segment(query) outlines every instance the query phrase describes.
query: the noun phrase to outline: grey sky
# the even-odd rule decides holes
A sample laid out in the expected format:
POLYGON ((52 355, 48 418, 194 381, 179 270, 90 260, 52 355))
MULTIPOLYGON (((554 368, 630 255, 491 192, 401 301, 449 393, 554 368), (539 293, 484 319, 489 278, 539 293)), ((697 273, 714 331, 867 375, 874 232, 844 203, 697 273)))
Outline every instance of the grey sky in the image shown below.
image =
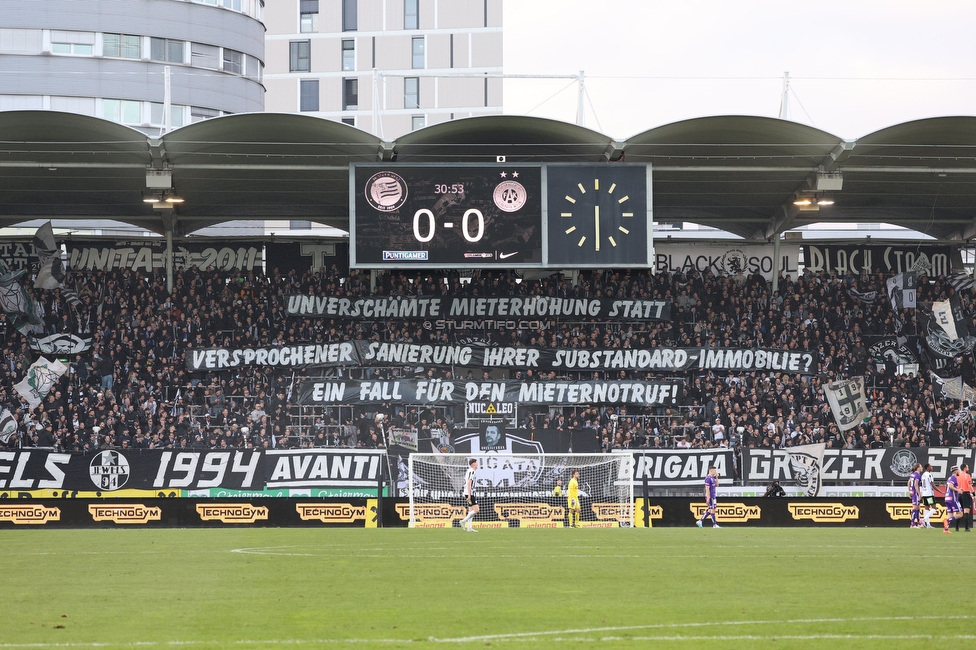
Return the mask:
MULTIPOLYGON (((976 3, 969 1, 850 0, 841 2, 670 0, 504 0, 504 69, 506 73, 571 74, 584 70, 588 97, 585 125, 620 139, 662 124, 700 116, 730 114, 778 116, 784 70, 792 77, 789 118, 846 138, 856 138, 898 122, 943 115, 976 115, 976 3)), ((576 121, 577 86, 568 80, 505 80, 505 112, 576 121)))

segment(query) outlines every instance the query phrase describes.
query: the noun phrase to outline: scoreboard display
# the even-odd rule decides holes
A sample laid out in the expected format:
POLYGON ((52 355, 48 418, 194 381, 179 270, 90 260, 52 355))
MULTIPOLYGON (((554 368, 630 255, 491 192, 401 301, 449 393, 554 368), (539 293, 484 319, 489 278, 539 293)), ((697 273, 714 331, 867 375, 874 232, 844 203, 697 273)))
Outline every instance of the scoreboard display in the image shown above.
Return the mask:
POLYGON ((351 261, 355 266, 376 267, 439 267, 443 268, 480 267, 495 265, 521 267, 542 265, 542 190, 540 165, 356 166, 351 174, 354 217, 351 221, 351 248, 355 256, 351 261))
POLYGON ((651 263, 649 167, 645 165, 607 164, 353 164, 350 168, 350 265, 354 268, 525 268, 542 267, 565 268, 647 266, 651 263))

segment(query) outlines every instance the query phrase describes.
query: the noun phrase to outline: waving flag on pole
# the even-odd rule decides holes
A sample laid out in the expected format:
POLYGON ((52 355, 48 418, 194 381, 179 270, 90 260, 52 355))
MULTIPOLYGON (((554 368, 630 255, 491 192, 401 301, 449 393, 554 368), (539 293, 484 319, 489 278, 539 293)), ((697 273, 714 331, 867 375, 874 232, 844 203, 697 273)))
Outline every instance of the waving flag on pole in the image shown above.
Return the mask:
POLYGON ((3 260, 0 260, 0 307, 6 314, 13 327, 25 335, 43 331, 44 313, 43 308, 33 298, 21 284, 20 280, 27 274, 26 270, 11 271, 3 260))
POLYGON ((0 443, 4 444, 8 443, 12 435, 17 432, 18 425, 16 420, 9 410, 5 408, 0 413, 0 443))
POLYGON ((866 404, 866 397, 864 385, 864 377, 858 377, 853 379, 833 382, 824 385, 824 392, 836 423, 842 432, 857 426, 864 420, 871 416, 866 404))
POLYGON ((29 403, 31 409, 36 408, 59 380, 61 376, 67 372, 68 366, 56 360, 52 361, 41 357, 31 365, 25 378, 12 387, 29 403))
POLYGON ((79 306, 81 301, 76 292, 65 285, 66 274, 62 260, 60 247, 55 241, 52 224, 49 220, 37 230, 33 238, 33 245, 40 262, 34 285, 34 289, 44 289, 49 290, 60 289, 68 302, 74 306, 79 306))

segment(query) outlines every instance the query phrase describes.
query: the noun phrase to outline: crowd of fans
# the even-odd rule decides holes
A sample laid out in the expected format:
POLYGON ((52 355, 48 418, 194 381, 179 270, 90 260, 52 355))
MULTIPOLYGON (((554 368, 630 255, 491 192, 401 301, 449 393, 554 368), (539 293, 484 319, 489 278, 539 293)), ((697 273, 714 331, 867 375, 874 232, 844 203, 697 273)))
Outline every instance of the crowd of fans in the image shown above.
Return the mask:
MULTIPOLYGON (((416 428, 421 438, 451 438, 464 424, 463 408, 390 404, 383 407, 300 407, 289 400, 294 387, 303 377, 341 374, 350 378, 483 377, 480 369, 411 367, 280 370, 251 368, 191 374, 183 357, 190 348, 267 346, 366 339, 394 342, 451 343, 460 341, 486 345, 542 346, 555 348, 756 347, 819 352, 821 362, 817 374, 800 375, 777 372, 678 373, 684 384, 683 403, 667 408, 604 407, 600 405, 520 409, 518 426, 528 429, 584 430, 604 448, 748 446, 779 447, 818 442, 841 448, 950 445, 976 447, 976 426, 959 402, 943 398, 930 381, 915 310, 893 311, 882 274, 845 276, 806 273, 797 279, 781 277, 777 291, 760 275, 727 277, 624 271, 595 271, 523 282, 512 272, 482 272, 465 279, 455 272, 382 273, 371 287, 370 275, 333 269, 316 273, 256 274, 187 269, 176 272, 172 294, 167 292, 164 275, 126 271, 70 273, 68 283, 75 288, 83 303, 72 307, 60 292, 34 291, 46 312, 45 334, 64 332, 93 337, 91 350, 70 360, 70 370, 36 410, 30 411, 13 388, 36 357, 21 334, 8 326, 0 380, 0 403, 15 415, 18 430, 5 444, 79 451, 109 448, 160 448, 385 446, 390 427, 416 428), (290 294, 341 296, 502 295, 663 299, 672 301, 671 321, 611 322, 575 318, 541 322, 539 329, 502 329, 461 335, 420 321, 380 321, 289 318, 284 297, 290 294), (871 420, 841 434, 824 398, 823 383, 863 375, 867 389, 871 420), (899 374, 905 360, 870 353, 873 342, 900 335, 921 363, 899 374)), ((919 278, 918 302, 943 299, 955 292, 945 277, 919 278)), ((660 379, 660 374, 628 371, 568 373, 570 379, 660 379)), ((967 352, 939 372, 973 383, 972 355, 967 352)), ((529 371, 492 371, 491 378, 548 379, 529 371)), ((971 291, 959 296, 966 315, 975 312, 971 291)))

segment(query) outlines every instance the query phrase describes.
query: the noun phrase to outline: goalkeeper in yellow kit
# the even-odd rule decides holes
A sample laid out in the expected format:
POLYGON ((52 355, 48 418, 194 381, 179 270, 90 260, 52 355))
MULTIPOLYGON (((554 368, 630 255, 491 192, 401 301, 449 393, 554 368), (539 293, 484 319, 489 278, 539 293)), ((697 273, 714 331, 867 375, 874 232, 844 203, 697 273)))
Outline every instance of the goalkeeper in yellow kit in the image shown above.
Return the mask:
POLYGON ((570 527, 580 527, 581 509, 579 495, 579 485, 578 483, 579 473, 578 469, 572 472, 572 477, 569 482, 567 492, 567 507, 570 527))

